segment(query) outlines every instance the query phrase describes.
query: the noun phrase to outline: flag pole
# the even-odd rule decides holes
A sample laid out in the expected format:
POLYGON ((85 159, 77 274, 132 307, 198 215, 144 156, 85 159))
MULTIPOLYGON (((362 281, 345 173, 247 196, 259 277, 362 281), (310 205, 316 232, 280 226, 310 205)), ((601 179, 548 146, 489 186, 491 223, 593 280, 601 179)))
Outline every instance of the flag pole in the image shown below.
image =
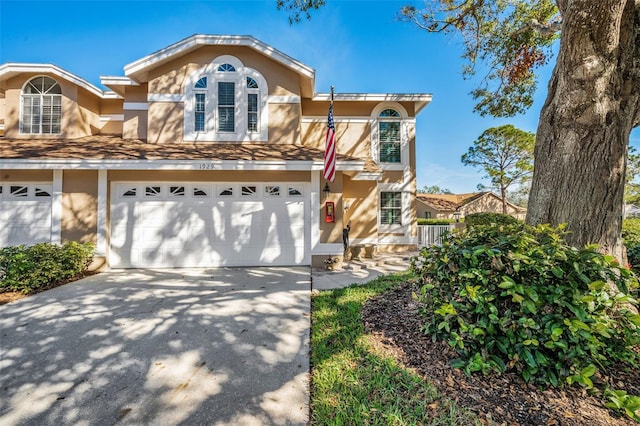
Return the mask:
POLYGON ((336 166, 336 145, 335 126, 333 116, 334 86, 331 86, 330 101, 330 105, 327 123, 327 133, 325 143, 324 163, 323 176, 327 182, 325 186, 328 190, 328 182, 333 182, 335 176, 336 166))

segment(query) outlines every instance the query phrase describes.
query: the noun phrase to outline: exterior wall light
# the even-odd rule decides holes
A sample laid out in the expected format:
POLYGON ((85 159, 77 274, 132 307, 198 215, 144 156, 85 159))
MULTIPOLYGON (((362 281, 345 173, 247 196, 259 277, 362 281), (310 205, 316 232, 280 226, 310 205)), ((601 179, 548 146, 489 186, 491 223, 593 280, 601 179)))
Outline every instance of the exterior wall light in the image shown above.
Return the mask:
POLYGON ((326 198, 331 192, 328 182, 326 182, 324 187, 322 191, 323 193, 324 198, 326 198))

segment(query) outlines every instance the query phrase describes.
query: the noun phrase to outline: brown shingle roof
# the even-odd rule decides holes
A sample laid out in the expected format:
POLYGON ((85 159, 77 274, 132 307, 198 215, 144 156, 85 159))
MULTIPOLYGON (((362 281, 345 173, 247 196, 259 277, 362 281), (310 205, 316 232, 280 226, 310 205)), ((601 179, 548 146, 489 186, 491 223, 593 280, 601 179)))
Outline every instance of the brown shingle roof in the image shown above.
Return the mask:
POLYGON ((459 206, 455 202, 441 198, 424 196, 424 194, 418 194, 417 198, 428 206, 435 210, 442 211, 454 211, 459 206))
POLYGON ((417 198, 435 210, 446 211, 453 211, 462 206, 483 196, 489 192, 479 192, 477 193, 453 194, 417 194, 417 198))
MULTIPOLYGON (((482 197, 489 195, 494 196, 499 200, 501 198, 491 192, 484 192, 457 194, 417 194, 416 198, 435 210, 444 211, 453 211, 482 197)), ((527 210, 512 204, 507 201, 507 203, 517 210, 522 211, 527 210)))
MULTIPOLYGON (((227 160, 245 161, 323 161, 324 152, 318 149, 295 145, 264 143, 195 143, 153 144, 138 140, 124 140, 117 136, 99 135, 74 139, 40 139, 36 140, 14 139, 0 139, 0 159, 83 159, 106 160, 227 160)), ((338 155, 338 161, 356 161, 365 163, 364 171, 375 171, 379 170, 375 164, 366 160, 346 155, 338 155)))

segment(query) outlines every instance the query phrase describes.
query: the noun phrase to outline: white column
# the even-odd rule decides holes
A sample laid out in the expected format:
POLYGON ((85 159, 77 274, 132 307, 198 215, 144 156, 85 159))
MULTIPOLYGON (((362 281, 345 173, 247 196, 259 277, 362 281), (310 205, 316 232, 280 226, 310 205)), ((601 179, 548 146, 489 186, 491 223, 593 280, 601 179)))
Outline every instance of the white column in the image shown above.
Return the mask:
POLYGON ((52 195, 52 204, 51 243, 56 244, 61 244, 61 231, 62 209, 62 196, 63 174, 63 170, 53 170, 52 195))
POLYGON ((97 230, 96 255, 99 256, 106 256, 107 252, 107 239, 106 237, 107 231, 107 171, 102 169, 98 171, 98 189, 97 212, 97 230))
POLYGON ((319 192, 320 176, 320 171, 311 171, 311 187, 310 191, 311 209, 310 216, 311 238, 311 253, 316 252, 319 246, 320 238, 320 228, 319 230, 320 222, 320 196, 319 192))

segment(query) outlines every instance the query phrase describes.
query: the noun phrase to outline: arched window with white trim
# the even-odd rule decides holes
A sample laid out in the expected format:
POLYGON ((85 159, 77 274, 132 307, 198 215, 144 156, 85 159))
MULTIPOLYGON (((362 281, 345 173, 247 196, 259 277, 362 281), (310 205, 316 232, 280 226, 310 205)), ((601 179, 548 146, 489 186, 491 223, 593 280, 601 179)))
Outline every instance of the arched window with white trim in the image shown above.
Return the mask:
POLYGON ((240 141, 268 141, 268 113, 267 102, 268 90, 266 81, 260 73, 244 65, 239 59, 228 55, 224 55, 215 59, 208 65, 193 72, 185 81, 185 141, 218 141, 223 142, 240 141))
POLYGON ((379 153, 379 159, 380 163, 401 163, 401 119, 400 115, 395 109, 387 108, 382 111, 378 116, 379 153))
POLYGON ((372 159, 385 170, 401 170, 409 164, 409 146, 407 126, 409 120, 407 112, 399 103, 391 102, 384 102, 375 107, 372 113, 371 144, 372 159))
POLYGON ((21 96, 20 125, 20 132, 24 134, 57 134, 61 133, 62 102, 62 94, 60 85, 53 78, 45 76, 39 76, 30 80, 23 88, 21 96))

